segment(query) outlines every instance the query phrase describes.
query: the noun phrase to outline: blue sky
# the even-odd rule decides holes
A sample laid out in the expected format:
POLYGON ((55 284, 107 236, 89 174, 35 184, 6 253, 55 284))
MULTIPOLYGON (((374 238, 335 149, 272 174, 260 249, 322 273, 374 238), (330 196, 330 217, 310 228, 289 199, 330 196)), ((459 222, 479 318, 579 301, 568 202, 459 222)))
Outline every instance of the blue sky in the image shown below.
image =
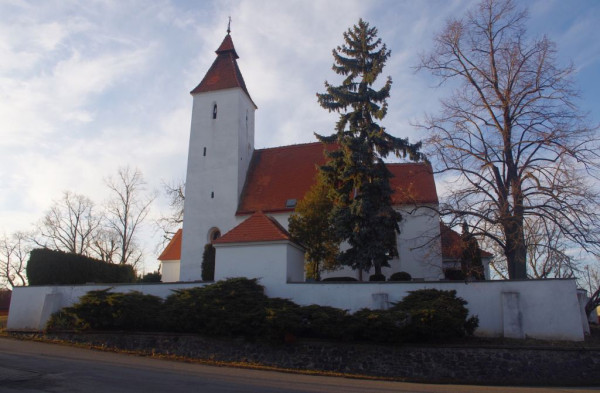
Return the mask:
MULTIPOLYGON (((336 118, 319 107, 314 94, 323 91, 323 81, 333 79, 331 50, 342 42, 342 33, 362 17, 379 30, 379 34, 393 54, 384 72, 394 80, 388 115, 384 123, 390 133, 417 141, 425 136, 411 125, 424 117, 425 112, 436 112, 438 98, 449 94, 444 88, 433 89, 435 82, 425 73, 413 73, 420 52, 429 50, 434 35, 449 17, 459 16, 477 2, 465 0, 377 1, 150 1, 125 0, 85 1, 48 0, 36 2, 1 0, 0 13, 0 234, 32 229, 52 202, 67 190, 87 195, 100 206, 108 195, 103 179, 116 173, 119 166, 138 167, 144 174, 150 190, 160 190, 162 182, 177 181, 185 177, 192 100, 189 93, 200 81, 215 57, 214 52, 226 34, 228 16, 232 17, 232 37, 240 57, 239 64, 251 96, 259 108, 256 115, 256 146, 267 147, 314 141, 313 132, 330 133, 336 118)), ((544 34, 557 43, 561 64, 573 61, 577 69, 576 86, 581 91, 580 108, 590 113, 591 122, 599 123, 600 85, 600 4, 597 0, 563 1, 517 1, 530 10, 529 36, 538 37, 544 34)), ((141 239, 146 252, 146 270, 157 268, 155 248, 158 238, 153 232, 150 217, 141 239)), ((154 205, 153 218, 167 211, 166 201, 160 197, 154 205)))

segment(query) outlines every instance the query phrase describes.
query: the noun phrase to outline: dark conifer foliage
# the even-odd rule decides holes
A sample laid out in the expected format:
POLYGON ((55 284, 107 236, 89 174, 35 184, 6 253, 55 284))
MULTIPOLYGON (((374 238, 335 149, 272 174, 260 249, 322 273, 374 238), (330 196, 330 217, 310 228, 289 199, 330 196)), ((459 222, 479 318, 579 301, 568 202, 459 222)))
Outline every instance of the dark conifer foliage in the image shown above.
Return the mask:
POLYGON ((332 68, 336 73, 345 77, 341 85, 335 86, 325 82, 326 93, 317 94, 319 103, 325 110, 341 113, 333 135, 328 136, 316 135, 322 143, 337 143, 338 149, 328 154, 330 159, 327 165, 321 168, 330 187, 335 203, 331 215, 337 235, 349 243, 350 248, 340 254, 339 259, 342 264, 368 271, 374 266, 376 274, 381 274, 381 266, 389 266, 388 261, 397 255, 396 234, 399 230, 400 214, 393 209, 391 203, 390 173, 383 161, 390 153, 416 161, 424 159, 420 151, 420 143, 410 144, 408 140, 394 137, 378 124, 387 114, 387 99, 390 95, 392 81, 389 76, 382 88, 376 90, 373 86, 391 53, 377 36, 377 29, 362 20, 343 34, 345 43, 333 50, 334 64, 332 68))

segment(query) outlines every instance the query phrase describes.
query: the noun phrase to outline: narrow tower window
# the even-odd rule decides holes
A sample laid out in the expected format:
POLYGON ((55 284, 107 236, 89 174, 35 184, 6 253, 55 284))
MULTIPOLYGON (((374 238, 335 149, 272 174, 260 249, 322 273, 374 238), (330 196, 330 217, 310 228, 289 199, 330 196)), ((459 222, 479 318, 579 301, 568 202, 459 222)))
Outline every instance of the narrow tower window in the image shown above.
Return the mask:
POLYGON ((213 119, 215 119, 217 118, 217 105, 218 104, 214 103, 213 110, 213 115, 212 113, 213 119))
POLYGON ((214 192, 211 192, 211 198, 214 198, 214 192))
POLYGON ((206 156, 206 152, 207 150, 205 146, 203 149, 203 156, 206 156))

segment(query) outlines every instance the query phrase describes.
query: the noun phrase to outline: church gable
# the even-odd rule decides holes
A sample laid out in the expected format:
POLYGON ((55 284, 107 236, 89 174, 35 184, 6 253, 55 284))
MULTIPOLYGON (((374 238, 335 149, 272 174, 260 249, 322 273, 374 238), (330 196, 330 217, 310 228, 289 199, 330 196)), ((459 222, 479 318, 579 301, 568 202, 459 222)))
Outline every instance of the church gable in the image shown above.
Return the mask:
POLYGON ((232 243, 267 242, 280 241, 289 241, 291 238, 290 234, 275 220, 267 216, 260 211, 255 213, 250 217, 221 237, 211 242, 216 245, 232 243))

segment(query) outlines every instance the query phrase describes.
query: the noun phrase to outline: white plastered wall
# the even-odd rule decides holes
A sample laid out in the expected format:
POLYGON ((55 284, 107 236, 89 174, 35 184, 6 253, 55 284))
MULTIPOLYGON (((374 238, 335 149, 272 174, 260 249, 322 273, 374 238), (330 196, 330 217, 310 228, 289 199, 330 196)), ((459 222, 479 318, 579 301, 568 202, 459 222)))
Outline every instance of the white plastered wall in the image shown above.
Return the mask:
POLYGON ((235 215, 254 147, 254 105, 243 90, 239 87, 194 95, 186 183, 185 209, 179 281, 201 280, 201 260, 205 244, 209 241, 208 236, 211 229, 218 228, 222 235, 237 225, 235 215), (213 120, 213 105, 217 103, 217 118, 213 120))
POLYGON ((161 270, 161 274, 162 276, 161 281, 166 283, 169 282, 175 282, 179 281, 180 273, 180 260, 164 260, 160 262, 162 267, 161 270))
MULTIPOLYGON (((520 337, 554 340, 583 341, 584 327, 577 295, 575 279, 508 281, 457 282, 361 283, 296 283, 284 282, 287 277, 286 269, 270 266, 268 260, 262 263, 262 269, 252 269, 246 257, 235 262, 251 273, 262 271, 259 283, 265 286, 267 296, 287 298, 301 305, 320 304, 355 311, 362 308, 375 308, 381 306, 373 299, 385 296, 389 302, 398 302, 410 291, 427 288, 457 291, 457 295, 467 301, 470 314, 479 316, 479 327, 475 335, 514 337, 514 332, 518 331, 520 337)), ((173 283, 171 284, 52 286, 29 287, 16 287, 13 292, 7 328, 11 330, 42 330, 50 314, 72 304, 88 291, 109 288, 113 291, 126 292, 134 290, 166 298, 173 290, 207 285, 203 283, 173 283)), ((241 277, 232 266, 218 274, 230 277, 241 277)), ((252 252, 258 257, 264 250, 259 247, 252 252)), ((282 246, 277 252, 285 253, 282 246)), ((247 249, 243 256, 249 255, 247 249)))
MULTIPOLYGON (((397 238, 398 250, 399 257, 390 261, 390 267, 384 267, 381 272, 389 278, 393 273, 403 271, 408 272, 414 279, 427 281, 443 279, 443 274, 439 222, 439 215, 432 206, 424 207, 418 207, 411 205, 405 205, 397 208, 403 218, 400 224, 400 233, 397 238)), ((358 278, 359 273, 348 267, 344 267, 332 272, 323 272, 322 278, 345 276, 358 278)), ((291 212, 268 214, 276 219, 284 228, 288 229, 288 220, 291 212)), ((363 280, 368 280, 368 276, 375 272, 363 273, 363 280)), ((241 222, 248 217, 240 216, 236 219, 241 222)))
POLYGON ((216 281, 228 278, 235 277, 258 278, 263 285, 276 286, 282 286, 289 282, 302 282, 304 278, 304 253, 302 249, 289 241, 278 241, 276 242, 264 242, 221 244, 215 244, 216 253, 215 276, 216 281))

